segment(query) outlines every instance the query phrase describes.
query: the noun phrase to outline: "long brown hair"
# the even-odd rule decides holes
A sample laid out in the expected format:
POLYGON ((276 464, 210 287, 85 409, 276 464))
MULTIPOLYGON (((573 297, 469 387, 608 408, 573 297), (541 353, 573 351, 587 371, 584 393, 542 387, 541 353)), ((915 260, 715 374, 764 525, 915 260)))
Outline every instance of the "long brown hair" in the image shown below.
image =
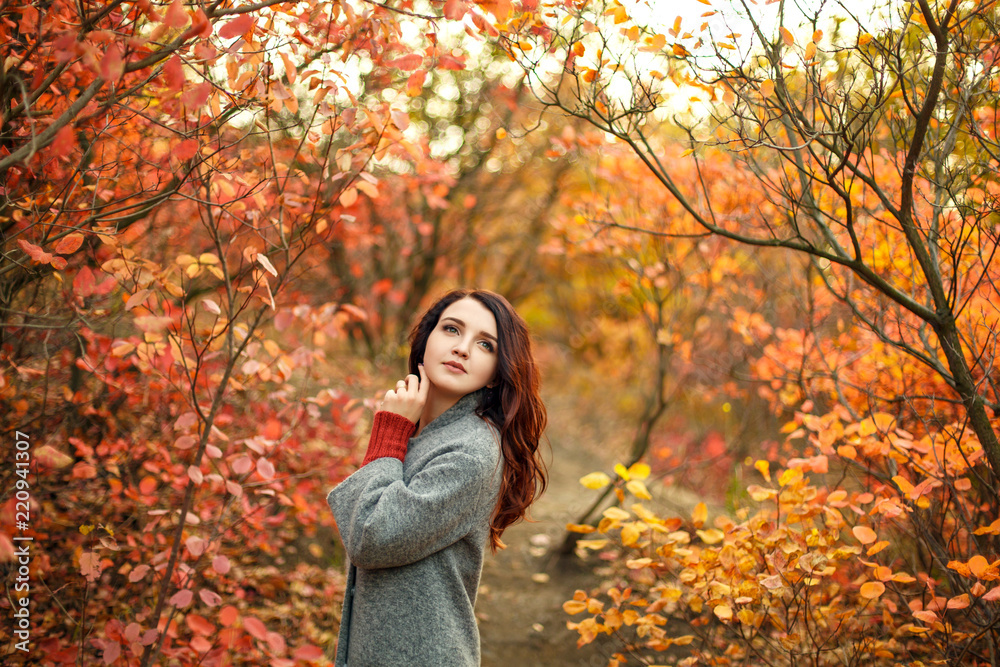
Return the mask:
POLYGON ((546 411, 539 394, 539 376, 532 353, 530 337, 526 323, 503 296, 487 290, 459 289, 447 293, 431 306, 410 333, 409 372, 419 375, 417 365, 423 361, 428 337, 437 325, 443 311, 451 304, 465 298, 473 298, 490 310, 496 321, 498 337, 498 363, 494 381, 482 391, 477 414, 490 422, 499 430, 501 451, 504 463, 500 492, 490 525, 490 538, 492 551, 505 547, 500 537, 507 527, 523 518, 529 506, 545 489, 547 482, 546 468, 539 451, 540 438, 547 421, 546 411))

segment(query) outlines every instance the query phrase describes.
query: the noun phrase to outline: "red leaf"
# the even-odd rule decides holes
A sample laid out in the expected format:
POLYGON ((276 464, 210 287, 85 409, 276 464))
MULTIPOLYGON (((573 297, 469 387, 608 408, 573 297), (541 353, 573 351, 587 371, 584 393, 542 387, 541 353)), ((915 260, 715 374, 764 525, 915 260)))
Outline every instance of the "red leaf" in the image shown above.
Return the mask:
POLYGON ((390 112, 390 117, 394 125, 401 130, 406 130, 410 122, 409 114, 405 111, 397 109, 392 109, 390 112))
POLYGON ((416 53, 410 53, 394 60, 387 62, 385 65, 406 71, 412 71, 418 69, 421 65, 423 61, 423 56, 416 53))
POLYGON ((221 596, 217 593, 208 589, 204 589, 199 590, 199 596, 203 603, 210 607, 218 606, 222 600, 221 596))
POLYGON ((446 0, 443 11, 445 17, 452 20, 461 20, 468 11, 468 5, 462 0, 446 0))
POLYGON ((251 616, 247 616, 243 620, 244 627, 250 635, 262 641, 266 639, 267 633, 266 626, 261 621, 256 618, 251 616))
POLYGON ((173 0, 168 7, 164 20, 165 24, 170 27, 177 28, 183 27, 187 22, 188 18, 182 4, 181 0, 173 0))
POLYGON ((234 473, 241 475, 249 472, 252 467, 253 463, 249 456, 243 455, 232 462, 231 466, 234 473))
POLYGON ((191 27, 187 30, 183 36, 183 40, 187 40, 193 37, 207 37, 211 35, 212 31, 212 25, 203 10, 199 7, 194 12, 192 23, 191 27))
POLYGON ((200 653, 205 653, 211 649, 213 645, 210 641, 203 636, 197 635, 191 639, 190 646, 192 649, 200 653))
POLYGON ((996 586, 983 595, 980 599, 988 601, 1000 601, 1000 586, 996 586))
POLYGON ((187 607, 191 602, 193 598, 193 593, 187 589, 182 589, 173 595, 168 602, 172 605, 181 608, 187 607))
POLYGON ((230 569, 230 560, 224 555, 221 554, 214 557, 212 561, 212 566, 214 570, 220 574, 226 574, 230 569))
POLYGON ((207 544, 205 540, 196 536, 190 536, 186 539, 185 544, 192 555, 197 557, 204 553, 207 544))
POLYGON ((12 541, 6 534, 0 533, 0 562, 8 562, 16 559, 16 552, 12 541))
POLYGON ((52 258, 51 254, 43 251, 40 247, 19 238, 18 243, 24 252, 33 260, 38 263, 47 264, 51 262, 52 258))
POLYGON ((66 125, 58 131, 50 145, 50 150, 53 157, 56 158, 64 157, 70 154, 77 145, 76 135, 71 125, 66 125))
POLYGON ((243 14, 228 22, 219 29, 219 36, 224 39, 231 39, 242 35, 251 30, 254 26, 254 18, 249 14, 243 14))
POLYGON ((219 620, 222 625, 226 627, 230 627, 235 624, 239 617, 239 611, 234 605, 227 605, 220 610, 219 615, 219 620))
POLYGON ((100 76, 107 81, 116 81, 124 74, 124 62, 122 58, 122 52, 117 44, 112 44, 106 52, 100 63, 99 72, 100 76))
POLYGON ((186 161, 195 156, 198 152, 199 146, 199 142, 194 139, 185 139, 176 146, 173 151, 174 156, 181 161, 186 161))
POLYGON ((115 642, 106 639, 104 646, 104 651, 102 657, 105 665, 110 665, 116 662, 120 656, 121 652, 121 645, 115 642))
POLYGON ((181 102, 190 109, 198 108, 205 104, 208 99, 212 89, 212 85, 206 82, 196 86, 190 87, 181 95, 181 102))
POLYGON ((185 622, 195 633, 205 635, 211 635, 215 633, 216 627, 210 622, 202 616, 195 614, 188 614, 185 618, 185 622))
POLYGON ((167 87, 172 90, 181 90, 185 83, 186 79, 180 58, 175 54, 164 63, 163 73, 164 82, 167 87))
POLYGON ((314 645, 309 644, 299 647, 294 651, 293 656, 296 660, 307 661, 318 661, 323 658, 324 654, 322 649, 314 645))
POLYGON ((275 471, 273 464, 263 457, 260 457, 257 462, 257 472, 265 479, 271 479, 274 477, 275 471))
POLYGON ((54 249, 55 253, 66 255, 71 254, 77 251, 83 243, 84 237, 81 233, 74 233, 65 237, 58 242, 54 249))
POLYGON ((446 54, 439 56, 438 65, 441 69, 450 70, 465 70, 465 63, 459 58, 446 54))

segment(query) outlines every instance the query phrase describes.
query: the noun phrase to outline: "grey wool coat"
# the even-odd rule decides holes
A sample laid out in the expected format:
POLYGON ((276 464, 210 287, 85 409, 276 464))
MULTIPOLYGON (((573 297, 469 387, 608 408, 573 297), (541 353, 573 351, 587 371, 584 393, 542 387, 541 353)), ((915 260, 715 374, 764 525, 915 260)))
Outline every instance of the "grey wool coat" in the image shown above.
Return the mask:
POLYGON ((328 497, 350 563, 335 665, 354 667, 408 667, 479 666, 480 642, 474 609, 491 520, 502 479, 498 431, 474 413, 480 394, 475 392, 464 397, 409 440, 404 462, 388 456, 369 462, 329 492, 328 497))

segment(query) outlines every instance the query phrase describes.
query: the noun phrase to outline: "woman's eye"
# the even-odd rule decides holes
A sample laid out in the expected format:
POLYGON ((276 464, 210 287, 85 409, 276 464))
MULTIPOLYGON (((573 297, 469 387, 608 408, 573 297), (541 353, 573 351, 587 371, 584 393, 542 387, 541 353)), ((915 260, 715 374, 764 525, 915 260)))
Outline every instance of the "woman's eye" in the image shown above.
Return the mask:
POLYGON ((449 333, 457 333, 457 330, 458 331, 456 327, 452 325, 445 325, 443 330, 449 333))
POLYGON ((494 347, 493 344, 488 341, 481 341, 480 343, 487 351, 492 352, 494 351, 494 347))

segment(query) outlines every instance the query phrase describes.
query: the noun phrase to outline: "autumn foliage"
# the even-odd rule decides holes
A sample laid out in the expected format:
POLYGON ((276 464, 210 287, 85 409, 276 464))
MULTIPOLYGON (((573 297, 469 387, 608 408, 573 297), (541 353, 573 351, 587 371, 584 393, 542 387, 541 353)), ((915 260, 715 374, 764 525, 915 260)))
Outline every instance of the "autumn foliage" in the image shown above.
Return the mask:
POLYGON ((522 307, 576 400, 591 401, 635 426, 621 466, 582 479, 595 510, 571 526, 566 546, 597 565, 605 582, 598 589, 566 593, 572 639, 588 643, 607 633, 622 641, 610 664, 996 664, 1000 653, 1000 404, 997 237, 997 5, 993 2, 883 2, 867 16, 844 16, 825 6, 792 15, 782 2, 735 7, 702 0, 698 15, 664 19, 622 2, 194 2, 76 3, 54 0, 0 6, 0 229, 0 391, 5 439, 25 433, 33 446, 30 475, 3 467, 4 495, 20 480, 31 487, 30 529, 17 529, 15 497, 3 495, 0 558, 9 585, 15 535, 34 536, 30 594, 35 652, 54 664, 326 664, 336 634, 343 575, 323 492, 357 465, 369 391, 402 355, 400 343, 413 315, 436 289, 461 283, 496 288, 522 307), (667 511, 664 497, 686 485, 705 500, 691 511, 667 511))

